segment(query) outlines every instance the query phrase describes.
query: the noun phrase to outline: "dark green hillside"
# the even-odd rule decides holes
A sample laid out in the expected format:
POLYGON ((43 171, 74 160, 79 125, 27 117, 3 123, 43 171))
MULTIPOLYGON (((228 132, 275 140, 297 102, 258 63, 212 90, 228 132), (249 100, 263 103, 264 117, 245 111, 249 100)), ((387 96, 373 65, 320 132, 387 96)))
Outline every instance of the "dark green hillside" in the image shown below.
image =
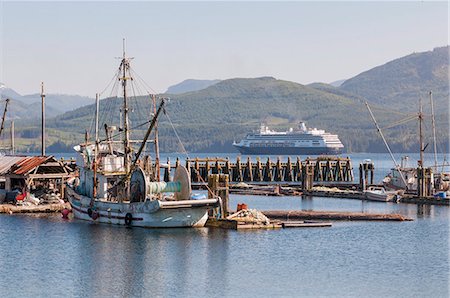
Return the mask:
POLYGON ((436 48, 432 51, 420 53, 415 53, 392 61, 362 73, 344 82, 339 88, 340 89, 363 97, 374 103, 403 110, 414 111, 418 110, 418 102, 420 97, 428 101, 427 94, 431 89, 434 94, 434 99, 438 110, 444 110, 448 112, 449 84, 449 47, 444 47, 436 48))
MULTIPOLYGON (((320 128, 338 134, 349 151, 384 151, 384 147, 374 129, 364 105, 357 98, 348 98, 299 84, 270 78, 259 78, 255 79, 233 79, 224 81, 203 90, 173 96, 167 106, 166 110, 187 151, 230 151, 233 140, 239 140, 249 132, 258 128, 262 121, 276 129, 284 130, 292 126, 299 120, 305 121, 308 126, 320 128)), ((78 141, 82 140, 85 129, 90 129, 92 136, 94 106, 90 105, 65 114, 48 121, 48 126, 57 131, 78 134, 78 141)), ((166 151, 181 151, 179 145, 167 117, 163 115, 160 119, 160 140, 162 149, 166 151)), ((121 99, 112 98, 101 101, 101 110, 108 110, 109 114, 100 118, 100 126, 106 123, 118 125, 121 99)), ((150 109, 149 98, 140 97, 131 102, 131 109, 135 111, 131 119, 132 126, 144 122, 150 109)), ((396 114, 383 111, 376 116, 379 120, 387 123, 396 118, 396 114)), ((402 148, 414 150, 414 141, 411 136, 409 141, 398 143, 402 148)), ((133 138, 137 138, 144 133, 142 129, 133 138)), ((406 134, 414 135, 415 127, 406 134)))
POLYGON ((306 86, 322 91, 336 95, 348 98, 354 100, 354 101, 363 103, 368 100, 362 96, 357 95, 346 91, 332 85, 324 83, 313 83, 306 86))
MULTIPOLYGON (((308 127, 314 127, 338 134, 348 152, 387 152, 363 102, 368 101, 393 150, 399 152, 418 152, 418 121, 411 121, 398 126, 391 126, 408 116, 417 115, 419 98, 423 99, 425 118, 424 130, 426 138, 425 143, 431 143, 431 127, 428 91, 433 90, 435 106, 438 146, 439 152, 448 152, 449 138, 448 46, 428 52, 412 54, 372 69, 344 82, 340 88, 318 82, 307 86, 292 82, 266 77, 252 79, 238 78, 221 81, 204 89, 170 96, 171 100, 167 104, 166 109, 172 123, 163 114, 160 119, 160 142, 162 151, 182 151, 172 128, 173 124, 187 150, 191 152, 225 152, 234 150, 231 144, 258 128, 262 122, 275 130, 285 130, 296 125, 300 120, 305 121, 308 127)), ((84 134, 87 129, 92 139, 94 125, 93 121, 95 106, 91 104, 47 120, 48 145, 54 144, 54 150, 76 144, 84 139, 84 134)), ((28 112, 29 106, 17 103, 15 107, 23 109, 22 113, 32 115, 16 123, 17 144, 29 149, 38 146, 35 139, 40 129, 40 109, 37 105, 28 112)), ((101 137, 104 137, 103 124, 119 126, 119 110, 123 102, 119 97, 101 100, 101 115, 100 119, 101 137)), ((139 97, 130 101, 132 127, 148 120, 151 110, 149 98, 139 97)), ((146 129, 146 125, 139 128, 132 138, 139 139, 146 129)))

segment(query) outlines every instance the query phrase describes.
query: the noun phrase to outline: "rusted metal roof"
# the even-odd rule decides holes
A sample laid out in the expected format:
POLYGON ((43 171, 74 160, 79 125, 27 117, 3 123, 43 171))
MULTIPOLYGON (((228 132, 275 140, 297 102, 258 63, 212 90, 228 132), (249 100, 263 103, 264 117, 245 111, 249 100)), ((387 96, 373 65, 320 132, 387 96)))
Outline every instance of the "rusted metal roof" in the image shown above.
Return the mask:
POLYGON ((16 175, 23 176, 30 174, 57 174, 66 175, 73 170, 56 160, 53 156, 0 156, 0 176, 4 176, 10 174, 16 175), (34 173, 35 169, 38 172, 34 173))
POLYGON ((19 175, 23 175, 27 174, 36 168, 44 163, 49 159, 53 157, 49 156, 51 157, 41 156, 35 156, 31 157, 26 157, 13 165, 11 168, 11 173, 14 174, 19 175))
POLYGON ((24 156, 0 156, 0 175, 2 176, 9 171, 12 166, 17 163, 21 161, 27 157, 24 156))

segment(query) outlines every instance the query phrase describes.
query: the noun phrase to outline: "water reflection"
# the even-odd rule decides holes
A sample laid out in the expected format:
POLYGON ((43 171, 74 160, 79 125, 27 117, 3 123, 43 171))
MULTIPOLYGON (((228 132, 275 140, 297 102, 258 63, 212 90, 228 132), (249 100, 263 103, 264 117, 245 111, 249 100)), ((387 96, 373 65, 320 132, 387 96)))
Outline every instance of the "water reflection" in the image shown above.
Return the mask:
POLYGON ((223 229, 208 229, 208 237, 206 253, 207 253, 207 284, 212 283, 213 287, 206 286, 206 296, 213 297, 220 297, 227 296, 227 291, 225 285, 229 285, 228 274, 228 266, 232 260, 229 260, 228 253, 229 255, 229 243, 228 238, 231 231, 223 229))
POLYGON ((432 208, 433 206, 426 204, 418 204, 417 207, 417 217, 420 218, 430 218, 434 217, 434 212, 432 212, 433 208, 432 208))
POLYGON ((314 200, 312 196, 302 195, 301 198, 301 210, 308 211, 312 211, 314 207, 314 200))
POLYGON ((84 285, 79 290, 82 296, 164 296, 168 295, 195 296, 198 291, 215 296, 226 295, 226 289, 219 284, 228 282, 227 270, 229 245, 227 230, 203 228, 197 229, 170 229, 158 230, 135 228, 112 227, 108 226, 77 222, 81 230, 77 235, 75 246, 75 255, 70 256, 78 260, 73 269, 76 278, 75 283, 84 285), (194 281, 197 287, 191 287, 194 281))
POLYGON ((441 206, 387 203, 329 198, 253 197, 239 197, 239 202, 251 203, 252 208, 264 210, 332 210, 389 213, 400 213, 416 220, 409 222, 341 222, 328 229, 290 229, 275 231, 233 231, 217 229, 156 229, 128 228, 95 224, 75 220, 64 222, 59 216, 47 218, 32 218, 24 216, 0 216, 0 285, 2 297, 64 296, 75 297, 133 297, 138 296, 151 297, 170 296, 197 297, 238 297, 243 295, 276 297, 281 296, 367 296, 380 297, 393 296, 448 297, 449 248, 448 244, 450 207, 441 206), (395 275, 395 287, 391 286, 395 275))

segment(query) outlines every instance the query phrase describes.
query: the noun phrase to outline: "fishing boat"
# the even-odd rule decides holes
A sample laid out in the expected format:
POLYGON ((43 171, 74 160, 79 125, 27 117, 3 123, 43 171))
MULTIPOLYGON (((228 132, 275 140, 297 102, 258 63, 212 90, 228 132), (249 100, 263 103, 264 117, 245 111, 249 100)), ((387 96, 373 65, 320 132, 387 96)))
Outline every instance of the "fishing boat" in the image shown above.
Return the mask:
POLYGON ((434 106, 432 96, 432 91, 429 92, 430 100, 433 140, 434 148, 434 167, 425 167, 424 158, 423 154, 428 145, 424 146, 423 126, 424 115, 421 99, 419 102, 419 113, 401 120, 397 123, 403 123, 417 119, 419 123, 419 150, 420 158, 417 163, 417 167, 412 167, 408 166, 408 156, 402 157, 400 166, 396 161, 390 148, 367 102, 365 104, 376 127, 394 163, 395 167, 384 177, 383 182, 384 187, 389 190, 403 190, 407 193, 414 194, 424 197, 433 195, 435 193, 441 193, 449 191, 450 187, 450 173, 444 171, 444 167, 449 166, 445 162, 445 157, 443 164, 439 166, 437 160, 436 131, 434 113, 434 106), (439 167, 443 168, 439 172, 439 167))
POLYGON ((409 167, 408 162, 409 156, 405 156, 401 158, 401 163, 400 167, 396 168, 392 168, 390 172, 385 176, 382 182, 385 188, 395 190, 406 189, 413 192, 417 192, 417 168, 409 167))
MULTIPOLYGON (((119 129, 122 137, 121 141, 114 141, 111 132, 115 130, 114 126, 105 127, 107 138, 99 141, 98 129, 99 96, 96 97, 96 113, 95 142, 90 142, 86 139, 84 143, 74 147, 77 154, 77 164, 79 171, 79 177, 70 181, 66 190, 75 218, 88 221, 110 224, 156 228, 179 227, 200 227, 204 225, 208 217, 208 210, 219 206, 220 198, 205 199, 191 196, 190 176, 187 170, 182 165, 177 166, 173 181, 168 182, 160 181, 159 155, 155 156, 155 166, 151 161, 151 156, 140 157, 149 140, 150 135, 156 126, 158 118, 164 108, 166 100, 162 99, 156 112, 156 96, 152 96, 154 103, 154 113, 152 119, 138 150, 134 150, 130 136, 131 132, 129 124, 127 89, 127 83, 133 79, 130 69, 130 58, 126 57, 124 50, 117 76, 122 86, 123 106, 121 110, 123 114, 123 128, 119 129)), ((159 154, 157 132, 154 131, 155 152, 159 154)))
POLYGON ((394 191, 386 191, 384 187, 380 187, 372 186, 364 192, 366 200, 375 201, 380 201, 385 202, 394 201, 398 196, 396 192, 394 191))

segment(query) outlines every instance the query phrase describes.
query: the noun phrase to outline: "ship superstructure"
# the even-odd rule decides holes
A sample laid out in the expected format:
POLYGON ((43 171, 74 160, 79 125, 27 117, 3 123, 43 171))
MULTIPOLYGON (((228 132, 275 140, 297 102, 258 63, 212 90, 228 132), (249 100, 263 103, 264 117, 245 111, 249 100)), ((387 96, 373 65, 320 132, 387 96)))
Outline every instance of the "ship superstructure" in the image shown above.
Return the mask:
POLYGON ((271 130, 266 125, 261 125, 259 133, 250 133, 242 140, 238 143, 234 142, 233 144, 242 154, 253 155, 259 154, 272 155, 310 155, 333 154, 340 154, 344 146, 336 134, 332 134, 328 133, 323 130, 315 128, 307 128, 304 122, 300 122, 298 129, 291 128, 287 131, 280 132, 271 130))

